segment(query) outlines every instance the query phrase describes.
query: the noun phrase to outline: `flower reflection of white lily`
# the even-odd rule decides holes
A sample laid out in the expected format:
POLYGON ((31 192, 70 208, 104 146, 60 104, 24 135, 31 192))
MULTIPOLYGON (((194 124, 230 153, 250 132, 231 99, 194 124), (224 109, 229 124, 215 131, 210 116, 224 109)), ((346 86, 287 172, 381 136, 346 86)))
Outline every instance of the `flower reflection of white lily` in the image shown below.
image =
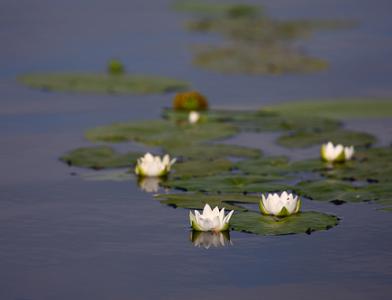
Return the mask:
POLYGON ((206 249, 208 249, 211 247, 217 248, 218 247, 223 247, 227 246, 232 245, 232 243, 230 239, 230 235, 228 231, 220 232, 204 232, 192 230, 190 234, 190 239, 195 247, 202 247, 206 249))
POLYGON ((161 180, 161 178, 157 177, 141 177, 138 181, 138 186, 144 191, 150 193, 156 193, 158 192, 161 180))

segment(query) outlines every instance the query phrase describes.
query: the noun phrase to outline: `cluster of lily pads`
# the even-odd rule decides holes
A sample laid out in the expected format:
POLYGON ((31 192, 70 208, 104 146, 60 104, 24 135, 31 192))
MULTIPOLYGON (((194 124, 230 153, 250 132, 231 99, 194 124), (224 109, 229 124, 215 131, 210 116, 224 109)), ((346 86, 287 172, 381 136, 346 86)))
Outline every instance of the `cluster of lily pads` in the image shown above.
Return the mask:
MULTIPOLYGON (((392 147, 372 147, 377 139, 368 133, 346 130, 340 120, 323 117, 280 112, 271 108, 257 111, 244 111, 207 109, 206 98, 196 92, 175 96, 174 108, 163 110, 163 119, 117 123, 88 130, 85 135, 88 140, 106 144, 128 142, 140 143, 148 147, 160 148, 161 153, 168 153, 162 157, 137 152, 119 153, 106 145, 78 148, 63 155, 60 159, 70 165, 90 168, 95 170, 121 168, 115 171, 94 173, 85 177, 89 179, 112 180, 129 180, 136 175, 141 188, 154 193, 154 198, 166 205, 197 210, 189 215, 192 227, 197 230, 210 230, 214 232, 227 229, 265 235, 274 235, 304 233, 328 229, 338 224, 339 220, 336 216, 320 212, 300 210, 300 197, 317 201, 327 201, 337 205, 347 202, 373 201, 384 206, 387 211, 392 205, 392 191, 390 182, 392 177, 392 147), (260 149, 219 143, 225 139, 244 132, 272 132, 278 133, 276 143, 290 149, 315 146, 321 150, 321 157, 295 161, 283 156, 264 156, 260 149), (223 209, 231 210, 226 216, 223 209), (203 209, 203 213, 199 214, 198 209, 203 209)), ((226 243, 227 239, 221 236, 206 236, 194 233, 191 240, 214 240, 211 245, 226 243)), ((340 100, 336 105, 342 105, 340 100)))
POLYGON ((211 70, 226 73, 255 74, 273 74, 299 72, 312 72, 325 69, 328 65, 325 60, 311 56, 298 49, 296 44, 300 40, 308 37, 316 30, 341 28, 354 25, 352 22, 333 20, 326 21, 306 20, 300 20, 284 21, 275 19, 268 16, 263 7, 244 3, 234 4, 213 3, 205 1, 198 1, 180 0, 175 2, 174 8, 179 11, 190 13, 193 18, 187 23, 187 27, 191 32, 204 33, 213 33, 221 35, 223 39, 221 45, 215 43, 211 45, 198 45, 193 47, 195 65, 211 70))

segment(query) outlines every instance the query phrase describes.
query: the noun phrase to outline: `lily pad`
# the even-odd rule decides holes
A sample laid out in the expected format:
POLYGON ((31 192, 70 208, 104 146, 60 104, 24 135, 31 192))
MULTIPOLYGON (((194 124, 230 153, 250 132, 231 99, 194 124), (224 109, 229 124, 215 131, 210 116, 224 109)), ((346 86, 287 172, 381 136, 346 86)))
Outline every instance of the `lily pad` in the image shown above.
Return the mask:
POLYGON ((75 92, 86 93, 119 94, 139 94, 166 93, 186 90, 190 86, 185 82, 170 78, 154 76, 130 75, 111 75, 87 73, 53 74, 48 74, 30 74, 19 77, 18 80, 29 87, 51 91, 75 92))
POLYGON ((123 154, 118 153, 113 149, 107 146, 96 146, 94 147, 86 147, 78 148, 67 153, 60 157, 60 160, 63 161, 69 165, 75 166, 95 169, 114 168, 129 167, 136 162, 137 158, 141 156, 142 153, 130 152, 123 154))
POLYGON ((284 135, 278 138, 278 143, 283 146, 290 148, 302 148, 309 147, 315 145, 320 145, 329 141, 333 141, 335 143, 340 143, 345 145, 362 146, 369 146, 375 142, 376 138, 370 134, 341 129, 342 130, 326 131, 296 131, 289 134, 284 135))
POLYGON ((355 159, 344 163, 335 165, 332 169, 326 170, 323 174, 329 178, 350 180, 354 181, 367 181, 372 183, 377 182, 388 182, 392 181, 392 147, 385 147, 383 148, 377 148, 367 149, 363 151, 358 151, 355 155, 355 159))
POLYGON ((257 149, 239 146, 235 145, 219 144, 201 144, 199 145, 193 145, 190 147, 175 147, 171 148, 171 152, 172 156, 186 158, 184 159, 199 160, 201 159, 206 160, 211 160, 221 158, 228 158, 232 157, 239 158, 256 158, 261 156, 262 154, 261 150, 257 149))
POLYGON ((94 141, 115 142, 134 141, 143 143, 147 145, 156 146, 161 146, 169 151, 172 148, 183 147, 202 142, 231 136, 238 132, 236 128, 230 125, 218 123, 206 123, 199 126, 193 126, 190 124, 184 124, 180 125, 170 121, 164 120, 153 120, 147 121, 120 123, 95 128, 87 131, 86 136, 89 140, 94 141))
MULTIPOLYGON (((324 118, 308 116, 306 117, 300 117, 290 114, 279 114, 274 112, 264 111, 244 111, 222 110, 208 110, 210 111, 201 113, 201 123, 214 123, 218 122, 230 124, 242 131, 251 131, 255 132, 272 131, 290 131, 294 130, 313 131, 330 131, 338 129, 342 124, 338 121, 324 118)), ((171 120, 178 123, 188 123, 188 113, 174 111, 169 109, 165 109, 163 114, 164 118, 171 120)))
POLYGON ((322 201, 328 201, 333 203, 333 201, 355 202, 368 201, 375 200, 375 195, 367 189, 362 187, 354 187, 351 183, 335 180, 318 180, 316 181, 307 181, 301 182, 294 187, 295 192, 300 195, 308 198, 313 200, 322 201))
POLYGON ((327 230, 335 226, 339 223, 339 219, 335 216, 317 212, 303 212, 284 218, 279 219, 271 216, 264 216, 258 213, 252 212, 241 212, 233 216, 230 222, 232 230, 262 235, 280 235, 304 233, 310 234, 311 232, 323 230, 327 230))
POLYGON ((229 210, 247 211, 248 210, 240 205, 243 204, 257 204, 261 198, 257 196, 238 194, 215 194, 193 193, 181 193, 177 194, 159 194, 154 197, 162 203, 170 206, 177 207, 192 209, 203 209, 206 203, 213 207, 218 206, 220 209, 224 207, 229 210))
POLYGON ((133 173, 128 170, 114 170, 116 171, 110 170, 112 171, 106 171, 98 172, 83 174, 81 176, 84 180, 91 181, 114 181, 119 182, 126 181, 128 182, 135 178, 133 173))
POLYGON ((177 178, 185 178, 205 176, 209 176, 230 171, 233 167, 233 163, 226 159, 222 159, 210 160, 204 159, 206 160, 195 160, 177 163, 173 167, 173 171, 172 177, 177 178))
POLYGON ((274 44, 263 46, 259 46, 238 44, 234 44, 229 46, 199 46, 193 48, 194 56, 193 63, 197 66, 214 71, 229 74, 245 74, 258 75, 271 74, 294 73, 305 73, 324 70, 328 67, 328 63, 324 60, 306 55, 286 48, 278 47, 274 44))
POLYGON ((392 117, 392 102, 389 98, 384 100, 378 99, 341 99, 339 100, 311 101, 293 102, 264 107, 263 109, 268 111, 286 114, 293 114, 297 116, 306 117, 310 115, 318 117, 325 117, 333 119, 365 118, 392 117))
POLYGON ((269 192, 280 191, 292 188, 287 184, 276 182, 276 180, 283 179, 278 176, 268 175, 250 176, 226 174, 212 176, 187 179, 170 179, 164 184, 166 187, 188 191, 212 192, 231 193, 269 192))

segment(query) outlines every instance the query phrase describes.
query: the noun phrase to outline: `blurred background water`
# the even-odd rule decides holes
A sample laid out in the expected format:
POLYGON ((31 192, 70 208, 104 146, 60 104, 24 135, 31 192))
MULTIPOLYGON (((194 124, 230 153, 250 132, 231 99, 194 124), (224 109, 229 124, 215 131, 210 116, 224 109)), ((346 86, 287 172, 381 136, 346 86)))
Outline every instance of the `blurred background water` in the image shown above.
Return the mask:
MULTIPOLYGON (((214 39, 188 33, 183 26, 186 16, 172 10, 168 0, 61 1, 57 0, 1 0, 0 5, 0 167, 0 299, 30 300, 53 299, 196 299, 272 298, 317 299, 389 299, 391 291, 392 265, 390 214, 376 210, 376 205, 367 203, 336 206, 305 201, 304 209, 316 209, 335 214, 342 219, 340 225, 328 231, 306 235, 263 237, 231 232, 232 245, 223 248, 197 249, 189 240, 188 211, 162 206, 149 194, 141 191, 135 182, 89 182, 71 174, 80 170, 68 168, 57 160, 63 152, 87 144, 82 134, 88 128, 116 121, 159 118, 162 107, 171 105, 172 95, 137 96, 89 95, 44 92, 23 87, 15 79, 17 75, 32 72, 73 71, 103 71, 107 60, 115 56, 122 60, 130 72, 170 76, 190 81, 194 87, 207 95, 212 106, 255 109, 263 105, 295 100, 341 97, 392 97, 392 64, 389 57, 392 52, 391 1, 348 0, 344 1, 306 0, 251 1, 265 6, 269 14, 280 19, 315 18, 341 18, 357 20, 360 26, 350 29, 319 33, 301 45, 311 54, 329 60, 330 68, 324 72, 301 75, 257 76, 223 75, 197 69, 191 65, 190 43, 214 39)), ((242 138, 241 143, 262 146, 269 140, 253 142, 251 137, 242 138)))

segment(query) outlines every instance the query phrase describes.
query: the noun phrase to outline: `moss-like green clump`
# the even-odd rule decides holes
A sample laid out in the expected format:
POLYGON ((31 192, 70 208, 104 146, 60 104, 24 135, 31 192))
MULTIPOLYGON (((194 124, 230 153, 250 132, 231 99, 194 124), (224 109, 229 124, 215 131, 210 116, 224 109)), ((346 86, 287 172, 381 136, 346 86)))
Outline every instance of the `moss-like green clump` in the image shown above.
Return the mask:
POLYGON ((200 93, 196 91, 192 91, 188 92, 185 92, 177 93, 174 98, 173 101, 173 107, 175 110, 192 111, 200 111, 207 110, 208 108, 208 102, 205 96, 204 96, 200 93))
POLYGON ((130 75, 112 76, 112 75, 81 73, 72 73, 66 74, 58 73, 50 74, 30 74, 19 77, 18 80, 29 87, 40 89, 47 91, 73 92, 80 93, 123 94, 142 94, 165 93, 187 90, 188 84, 185 82, 170 78, 154 76, 130 75))
POLYGON ((107 71, 109 75, 121 75, 125 74, 125 68, 123 64, 120 60, 114 59, 113 59, 109 61, 107 67, 107 71))

